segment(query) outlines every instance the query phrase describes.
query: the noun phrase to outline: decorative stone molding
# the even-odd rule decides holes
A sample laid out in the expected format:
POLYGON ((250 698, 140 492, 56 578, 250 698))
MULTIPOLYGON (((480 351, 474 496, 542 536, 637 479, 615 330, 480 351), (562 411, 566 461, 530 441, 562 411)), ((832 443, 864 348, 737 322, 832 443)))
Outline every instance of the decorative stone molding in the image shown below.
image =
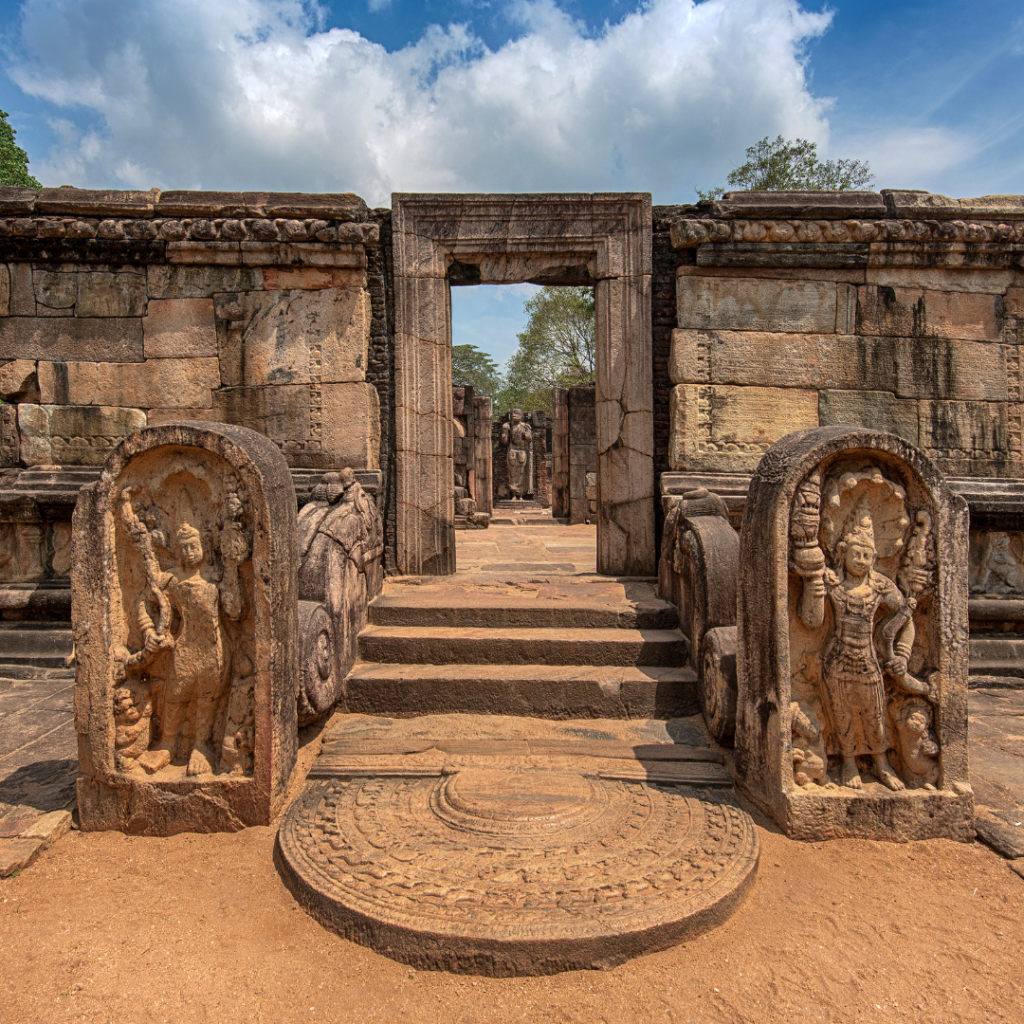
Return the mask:
POLYGON ((708 244, 739 243, 791 243, 801 247, 811 244, 831 246, 854 243, 868 247, 861 252, 865 258, 888 250, 875 248, 876 244, 907 243, 965 243, 972 246, 987 245, 1002 253, 1024 240, 1024 200, 1019 196, 995 196, 956 200, 928 193, 885 190, 881 193, 729 192, 721 200, 689 207, 671 226, 671 241, 675 248, 690 248, 708 244))
POLYGON ((614 575, 652 575, 655 570, 651 333, 651 208, 648 194, 496 195, 443 195, 395 194, 392 199, 395 285, 395 358, 398 528, 397 555, 399 572, 410 574, 446 574, 454 571, 454 504, 452 496, 452 415, 450 381, 451 322, 448 289, 452 277, 464 283, 595 283, 597 315, 597 417, 598 485, 602 514, 598 524, 598 572, 614 575))

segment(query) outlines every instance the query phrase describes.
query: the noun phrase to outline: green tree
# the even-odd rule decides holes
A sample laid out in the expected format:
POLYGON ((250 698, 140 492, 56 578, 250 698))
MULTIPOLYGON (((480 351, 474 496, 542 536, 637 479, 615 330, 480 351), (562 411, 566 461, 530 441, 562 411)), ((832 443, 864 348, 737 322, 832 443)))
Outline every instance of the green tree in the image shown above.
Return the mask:
POLYGON ((595 368, 595 305, 593 288, 585 286, 560 287, 546 286, 524 303, 528 319, 526 329, 518 335, 519 347, 507 362, 504 386, 495 403, 495 414, 499 415, 517 407, 527 411, 539 409, 551 413, 551 388, 593 383, 595 368))
MULTIPOLYGON (((855 189, 872 183, 873 175, 867 162, 843 159, 822 161, 817 157, 817 143, 798 138, 794 143, 780 136, 773 142, 766 137, 746 150, 747 162, 728 175, 728 185, 738 190, 765 191, 797 190, 802 191, 839 191, 855 189)), ((707 201, 719 198, 727 191, 724 187, 716 187, 707 191, 697 190, 701 200, 707 201)))
POLYGON ((495 397, 501 388, 501 378, 498 365, 485 353, 472 344, 464 344, 452 346, 452 386, 472 386, 475 396, 484 396, 495 397))
POLYGON ((0 110, 0 186, 19 186, 37 189, 41 188, 40 182, 28 172, 28 156, 25 150, 15 144, 16 131, 7 121, 8 113, 0 110))

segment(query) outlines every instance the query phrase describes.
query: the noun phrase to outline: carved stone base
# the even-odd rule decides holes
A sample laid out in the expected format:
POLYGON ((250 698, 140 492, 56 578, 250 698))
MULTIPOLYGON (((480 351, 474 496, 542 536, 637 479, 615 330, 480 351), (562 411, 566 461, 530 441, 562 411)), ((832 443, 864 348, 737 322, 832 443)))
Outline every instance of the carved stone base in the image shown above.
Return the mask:
POLYGON ((426 764, 418 778, 413 768, 400 775, 310 781, 283 821, 278 839, 281 870, 298 899, 313 916, 342 935, 416 967, 495 976, 542 975, 577 969, 612 967, 636 955, 667 948, 724 922, 754 882, 759 842, 751 819, 731 805, 697 799, 677 786, 588 777, 563 767, 550 770, 471 767, 446 775, 426 764))
POLYGON ((952 791, 905 790, 894 794, 877 782, 868 782, 860 792, 846 789, 800 789, 784 794, 785 833, 792 839, 811 841, 851 837, 901 842, 940 838, 971 842, 975 833, 972 789, 966 786, 955 786, 952 791))

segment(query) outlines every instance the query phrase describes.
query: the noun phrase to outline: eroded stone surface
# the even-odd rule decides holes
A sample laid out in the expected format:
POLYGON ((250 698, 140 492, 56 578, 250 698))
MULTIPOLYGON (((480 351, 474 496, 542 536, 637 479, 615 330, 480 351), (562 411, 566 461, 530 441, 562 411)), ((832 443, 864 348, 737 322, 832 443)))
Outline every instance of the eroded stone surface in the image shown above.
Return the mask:
POLYGON ((82 827, 164 835, 182 831, 234 830, 248 824, 266 824, 283 795, 295 757, 296 587, 294 555, 295 499, 287 464, 267 438, 235 426, 178 423, 144 428, 128 438, 107 463, 101 481, 82 489, 75 512, 76 558, 72 567, 73 613, 77 659, 76 728, 80 736, 79 808, 82 827))
POLYGON ((608 731, 586 722, 588 729, 511 719, 492 719, 480 730, 464 715, 417 719, 412 724, 354 717, 332 734, 304 792, 289 811, 278 834, 283 874, 308 912, 342 934, 417 967, 501 976, 548 974, 580 968, 608 968, 631 957, 669 946, 725 921, 753 882, 758 856, 757 835, 749 818, 734 805, 672 780, 700 777, 701 749, 669 741, 669 734, 697 736, 685 719, 666 732, 664 723, 634 723, 608 731))
POLYGON ((967 503, 950 492, 934 466, 919 452, 895 436, 866 431, 822 428, 791 434, 765 455, 751 483, 741 539, 738 630, 737 770, 744 789, 792 836, 808 839, 853 836, 904 840, 937 837, 971 839, 973 808, 967 769, 967 503))

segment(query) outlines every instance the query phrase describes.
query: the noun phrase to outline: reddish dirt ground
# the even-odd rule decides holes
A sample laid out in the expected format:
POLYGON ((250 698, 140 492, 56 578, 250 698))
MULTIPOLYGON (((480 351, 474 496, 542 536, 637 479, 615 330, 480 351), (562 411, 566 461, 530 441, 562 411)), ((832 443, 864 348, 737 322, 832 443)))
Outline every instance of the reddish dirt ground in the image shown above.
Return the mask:
POLYGON ((983 846, 934 841, 897 845, 856 840, 802 845, 761 827, 760 875, 749 897, 725 925, 678 948, 640 958, 607 972, 575 972, 552 977, 502 980, 416 971, 322 929, 297 906, 273 867, 274 828, 254 828, 235 835, 186 835, 165 839, 74 832, 45 854, 31 869, 0 884, 0 1016, 3 1021, 218 1022, 373 1021, 461 1022, 786 1022, 1023 1021, 1024 1006, 1024 880, 983 846))

